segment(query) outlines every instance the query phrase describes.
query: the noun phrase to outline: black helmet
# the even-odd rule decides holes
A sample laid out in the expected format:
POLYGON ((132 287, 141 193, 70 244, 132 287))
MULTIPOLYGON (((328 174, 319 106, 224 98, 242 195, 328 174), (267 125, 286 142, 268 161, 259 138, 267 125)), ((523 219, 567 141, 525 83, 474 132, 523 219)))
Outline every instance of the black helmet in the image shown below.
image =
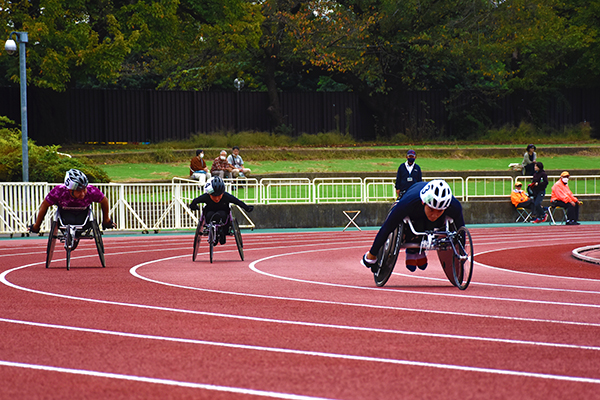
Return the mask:
POLYGON ((211 194, 215 196, 219 196, 225 192, 225 185, 223 179, 217 176, 218 177, 214 177, 206 183, 204 189, 205 193, 211 194))
POLYGON ((87 188, 88 184, 88 179, 84 173, 76 169, 71 169, 66 172, 64 183, 66 187, 70 190, 81 190, 87 188))

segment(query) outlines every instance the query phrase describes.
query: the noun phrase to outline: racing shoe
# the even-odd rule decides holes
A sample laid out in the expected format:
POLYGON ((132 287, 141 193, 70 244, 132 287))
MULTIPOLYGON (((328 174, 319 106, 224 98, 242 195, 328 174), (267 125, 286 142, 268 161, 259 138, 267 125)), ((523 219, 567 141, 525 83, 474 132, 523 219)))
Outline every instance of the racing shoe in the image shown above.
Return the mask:
POLYGON ((367 253, 365 253, 362 258, 361 260, 361 264, 366 267, 372 269, 370 270, 374 273, 376 273, 378 269, 378 265, 377 260, 371 260, 366 257, 367 255, 367 253))
POLYGON ((546 222, 548 218, 548 215, 549 214, 545 213, 543 218, 541 220, 540 218, 540 223, 546 222))
POLYGON ((406 252, 406 268, 410 271, 414 273, 417 267, 421 270, 425 270, 428 265, 428 261, 425 253, 418 253, 406 252))

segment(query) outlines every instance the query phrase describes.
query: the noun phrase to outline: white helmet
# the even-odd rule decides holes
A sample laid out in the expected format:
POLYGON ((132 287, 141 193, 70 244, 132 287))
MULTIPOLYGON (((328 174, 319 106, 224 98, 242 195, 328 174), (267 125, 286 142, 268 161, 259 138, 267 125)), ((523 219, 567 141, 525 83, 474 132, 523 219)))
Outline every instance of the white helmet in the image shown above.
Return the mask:
POLYGON ((429 182, 424 186, 420 192, 420 197, 423 203, 436 210, 445 210, 450 205, 452 198, 452 192, 450 186, 443 180, 437 179, 429 182))
POLYGON ((88 185, 88 179, 84 173, 76 169, 71 169, 66 172, 64 183, 66 187, 70 190, 80 190, 85 189, 88 185))

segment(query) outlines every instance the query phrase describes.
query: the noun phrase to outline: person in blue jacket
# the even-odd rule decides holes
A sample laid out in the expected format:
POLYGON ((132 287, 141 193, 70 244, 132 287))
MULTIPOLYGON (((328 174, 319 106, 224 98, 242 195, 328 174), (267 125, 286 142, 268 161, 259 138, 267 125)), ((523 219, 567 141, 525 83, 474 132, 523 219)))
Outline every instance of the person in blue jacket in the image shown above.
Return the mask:
POLYGON ((415 163, 416 157, 416 152, 411 149, 406 154, 407 161, 399 166, 397 173, 395 188, 396 188, 396 198, 398 199, 414 184, 418 182, 422 182, 422 174, 420 166, 415 163))

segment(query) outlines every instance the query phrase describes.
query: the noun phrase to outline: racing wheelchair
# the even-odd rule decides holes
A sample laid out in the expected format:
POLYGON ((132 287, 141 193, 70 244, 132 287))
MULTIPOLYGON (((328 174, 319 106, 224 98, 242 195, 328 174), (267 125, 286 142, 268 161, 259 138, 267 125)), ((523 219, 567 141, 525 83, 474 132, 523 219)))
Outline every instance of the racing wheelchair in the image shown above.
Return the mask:
POLYGON ((467 228, 463 226, 457 230, 452 218, 446 218, 445 225, 445 230, 426 230, 420 233, 416 230, 410 218, 406 217, 403 221, 388 237, 385 243, 379 251, 377 264, 379 268, 374 274, 375 284, 380 287, 385 285, 392 273, 401 249, 415 248, 420 251, 429 250, 437 250, 438 256, 447 279, 455 286, 461 290, 465 290, 470 282, 473 270, 473 248, 471 236, 467 228))
POLYGON ((223 234, 226 236, 234 236, 239 254, 242 261, 244 260, 243 243, 238 221, 235 218, 232 214, 231 210, 229 210, 228 216, 225 222, 217 222, 212 220, 207 222, 203 212, 200 218, 195 233, 193 249, 192 260, 196 261, 197 256, 202 238, 203 236, 207 236, 207 241, 209 245, 209 254, 210 262, 213 262, 214 247, 219 243, 219 239, 223 234))
POLYGON ((103 269, 106 267, 104 253, 104 247, 102 239, 102 234, 98 224, 90 207, 89 208, 73 213, 58 208, 52 220, 49 235, 47 247, 46 268, 49 268, 57 241, 64 243, 64 247, 66 251, 66 269, 70 269, 71 252, 77 248, 81 239, 88 240, 94 240, 103 269))

